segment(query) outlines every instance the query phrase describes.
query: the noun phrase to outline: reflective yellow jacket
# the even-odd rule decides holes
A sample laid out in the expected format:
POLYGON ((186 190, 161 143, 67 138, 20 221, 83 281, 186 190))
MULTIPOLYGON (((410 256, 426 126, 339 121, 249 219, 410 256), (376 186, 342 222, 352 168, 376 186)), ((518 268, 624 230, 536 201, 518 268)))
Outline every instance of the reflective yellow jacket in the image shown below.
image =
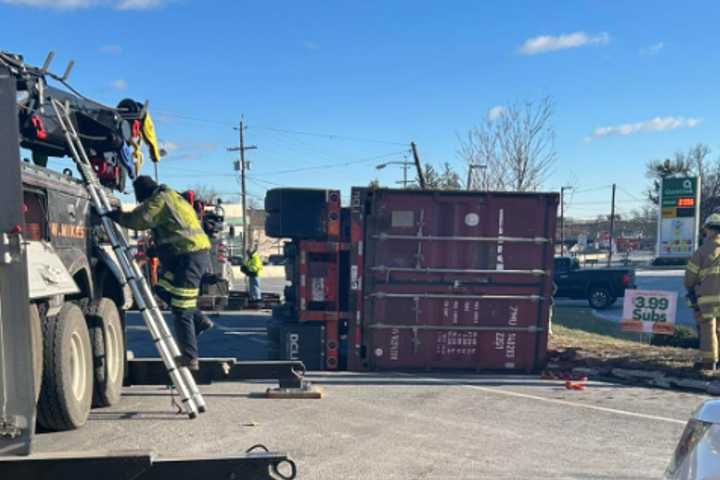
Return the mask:
POLYGON ((259 277, 262 273, 263 269, 263 265, 260 257, 256 251, 250 257, 245 260, 244 265, 247 271, 259 277))
POLYGON ((152 196, 143 202, 131 212, 122 212, 116 221, 122 226, 136 230, 152 230, 154 240, 159 249, 164 249, 173 254, 186 254, 210 249, 211 244, 201 225, 196 213, 190 204, 178 193, 163 184, 154 191, 152 196))

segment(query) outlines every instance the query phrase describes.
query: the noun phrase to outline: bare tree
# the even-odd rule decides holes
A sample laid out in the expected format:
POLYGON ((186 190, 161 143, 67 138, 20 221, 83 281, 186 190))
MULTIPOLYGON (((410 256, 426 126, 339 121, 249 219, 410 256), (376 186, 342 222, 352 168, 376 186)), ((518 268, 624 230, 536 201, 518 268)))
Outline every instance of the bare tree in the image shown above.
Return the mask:
POLYGON ((217 200, 220 196, 219 191, 215 188, 211 186, 199 184, 196 184, 189 189, 194 191, 197 198, 201 199, 206 202, 210 201, 211 202, 217 200))
POLYGON ((460 137, 459 157, 466 162, 471 170, 471 185, 490 190, 534 191, 540 188, 553 167, 557 157, 554 146, 555 134, 551 124, 553 109, 553 101, 547 97, 539 101, 528 101, 503 108, 492 117, 488 116, 482 123, 469 131, 466 137, 460 137), (469 166, 485 166, 482 168, 474 168, 469 166))

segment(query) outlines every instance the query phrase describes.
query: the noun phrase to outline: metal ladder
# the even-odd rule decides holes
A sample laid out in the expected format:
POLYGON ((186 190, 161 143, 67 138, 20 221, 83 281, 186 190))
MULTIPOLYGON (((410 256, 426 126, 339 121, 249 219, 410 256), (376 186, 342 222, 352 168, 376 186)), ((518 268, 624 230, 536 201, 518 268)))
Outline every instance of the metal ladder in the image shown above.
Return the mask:
POLYGON ((129 245, 123 233, 107 215, 112 209, 110 202, 93 169, 85 149, 71 120, 68 107, 52 98, 51 103, 65 137, 73 158, 82 176, 94 206, 100 216, 105 231, 108 236, 131 291, 171 379, 178 391, 185 411, 191 419, 206 411, 206 404, 189 369, 178 365, 176 359, 180 356, 180 352, 149 286, 134 258, 128 252, 129 245))

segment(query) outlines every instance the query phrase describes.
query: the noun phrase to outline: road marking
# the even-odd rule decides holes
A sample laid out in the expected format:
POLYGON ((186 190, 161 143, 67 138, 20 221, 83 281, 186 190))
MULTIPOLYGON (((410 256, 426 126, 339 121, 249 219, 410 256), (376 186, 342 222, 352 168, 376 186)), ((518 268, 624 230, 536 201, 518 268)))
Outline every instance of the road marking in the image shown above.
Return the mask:
POLYGON ((595 405, 545 397, 517 392, 509 390, 504 390, 459 382, 454 382, 447 379, 440 379, 428 377, 422 377, 425 379, 436 382, 451 383, 495 394, 540 401, 560 405, 586 409, 627 416, 671 423, 685 425, 687 421, 665 417, 633 412, 595 405))

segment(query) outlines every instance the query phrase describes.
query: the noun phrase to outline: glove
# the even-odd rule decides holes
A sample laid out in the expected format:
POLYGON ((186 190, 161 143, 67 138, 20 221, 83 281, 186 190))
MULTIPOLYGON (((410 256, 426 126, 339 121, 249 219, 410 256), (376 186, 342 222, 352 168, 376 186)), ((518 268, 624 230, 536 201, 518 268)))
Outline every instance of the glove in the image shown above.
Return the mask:
POLYGON ((112 220, 112 221, 117 223, 121 215, 121 210, 118 208, 116 208, 106 214, 107 217, 112 220))

